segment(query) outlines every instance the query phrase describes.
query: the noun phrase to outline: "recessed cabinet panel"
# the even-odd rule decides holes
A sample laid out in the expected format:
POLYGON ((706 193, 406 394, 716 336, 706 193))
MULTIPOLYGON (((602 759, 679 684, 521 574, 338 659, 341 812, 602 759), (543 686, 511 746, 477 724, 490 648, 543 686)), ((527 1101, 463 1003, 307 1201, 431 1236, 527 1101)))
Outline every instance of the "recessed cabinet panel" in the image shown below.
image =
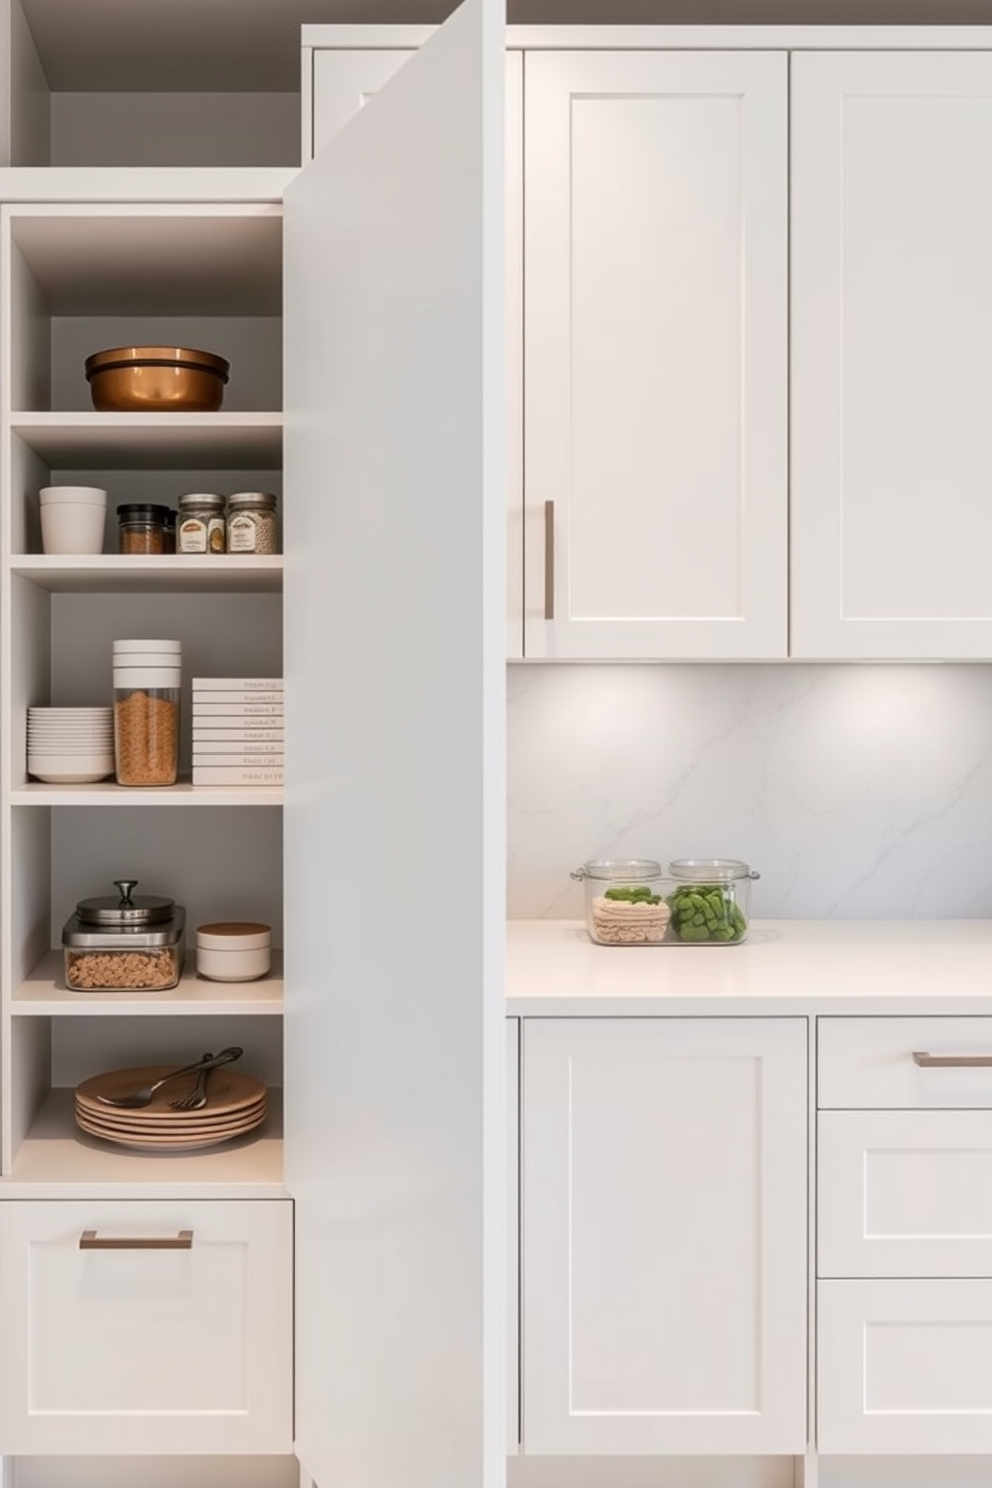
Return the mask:
POLYGON ((292 1205, 283 1203, 5 1204, 0 1209, 0 1292, 4 1321, 0 1430, 6 1451, 13 1453, 244 1452, 279 1453, 292 1450, 292 1290, 291 1281, 292 1205))
POLYGON ((992 148, 992 53, 841 52, 792 58, 792 655, 803 657, 987 658, 992 648, 991 506, 988 497, 992 458, 992 367, 987 352, 992 330, 992 196, 975 185, 983 180, 992 148))
POLYGON ((801 1020, 551 1020, 525 1021, 523 1068, 523 1426, 525 1453, 769 1453, 802 1451, 805 1434, 805 1284, 806 1247, 805 1026, 801 1020))
POLYGON ((925 1111, 823 1112, 818 1119, 818 1275, 825 1277, 976 1276, 992 1274, 992 1112, 925 1111))
POLYGON ((787 66, 784 54, 601 52, 528 53, 525 86, 525 228, 526 604, 525 655, 553 658, 780 657, 785 655, 787 172, 787 66))
POLYGON ((822 1281, 818 1285, 818 1447, 824 1454, 987 1454, 992 1452, 992 1282, 985 1280, 822 1281))

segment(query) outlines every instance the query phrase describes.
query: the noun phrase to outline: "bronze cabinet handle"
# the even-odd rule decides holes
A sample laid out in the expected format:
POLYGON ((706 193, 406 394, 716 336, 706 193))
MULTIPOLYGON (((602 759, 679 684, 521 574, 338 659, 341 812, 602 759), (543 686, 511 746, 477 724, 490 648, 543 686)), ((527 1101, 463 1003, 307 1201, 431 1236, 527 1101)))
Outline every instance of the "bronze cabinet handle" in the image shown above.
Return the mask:
POLYGON ((553 500, 546 500, 544 506, 545 528, 545 596, 544 619, 550 621, 555 619, 555 504, 553 500))
POLYGON ((939 1067, 982 1068, 992 1067, 992 1055, 958 1055, 936 1056, 924 1051, 914 1051, 912 1057, 915 1064, 922 1068, 935 1068, 939 1067))
POLYGON ((180 1230, 175 1236, 124 1237, 100 1236, 96 1230, 89 1229, 82 1232, 79 1239, 79 1250, 192 1250, 193 1240, 193 1231, 189 1229, 180 1230))

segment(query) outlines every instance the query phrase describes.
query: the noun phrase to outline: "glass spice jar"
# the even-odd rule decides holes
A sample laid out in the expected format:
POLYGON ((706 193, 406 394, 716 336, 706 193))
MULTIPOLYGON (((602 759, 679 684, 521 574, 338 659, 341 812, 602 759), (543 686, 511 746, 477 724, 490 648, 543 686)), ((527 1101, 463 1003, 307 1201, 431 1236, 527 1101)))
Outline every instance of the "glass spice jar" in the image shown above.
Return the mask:
POLYGON ((209 493, 190 493, 180 497, 178 502, 177 551, 182 554, 224 554, 226 546, 225 501, 224 495, 209 493))
POLYGON ((228 552, 270 555, 278 552, 276 525, 276 497, 270 492, 239 492, 231 495, 227 501, 226 540, 228 552))
POLYGON ((166 550, 166 517, 169 509, 163 505, 143 503, 129 503, 116 506, 119 529, 119 553, 132 555, 163 554, 166 550))
POLYGON ((165 538, 164 551, 168 554, 176 554, 177 513, 171 508, 166 511, 164 526, 165 530, 165 538))

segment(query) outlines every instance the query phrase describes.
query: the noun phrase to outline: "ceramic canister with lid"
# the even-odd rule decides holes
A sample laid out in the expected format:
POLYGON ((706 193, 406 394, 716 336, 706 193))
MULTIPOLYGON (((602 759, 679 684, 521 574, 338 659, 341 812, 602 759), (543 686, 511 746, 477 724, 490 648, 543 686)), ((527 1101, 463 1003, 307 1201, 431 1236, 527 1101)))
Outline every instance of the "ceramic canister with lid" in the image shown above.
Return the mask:
POLYGON ((185 944, 185 908, 168 897, 147 895, 133 896, 138 880, 114 880, 120 894, 80 900, 62 931, 65 977, 68 988, 78 991, 104 991, 167 990, 177 985, 183 965, 185 944))
POLYGON ((271 926, 260 922, 221 921, 197 926, 196 936, 197 970, 199 975, 211 980, 233 982, 253 980, 268 974, 271 968, 271 926))
POLYGON ((129 786, 165 786, 174 784, 178 775, 181 672, 181 642, 177 640, 129 639, 113 641, 113 680, 115 765, 117 784, 129 786))
POLYGON ((658 945, 664 940, 671 912, 666 902, 660 863, 653 860, 590 860, 571 874, 571 878, 583 881, 585 886, 585 921, 591 940, 601 945, 658 945))

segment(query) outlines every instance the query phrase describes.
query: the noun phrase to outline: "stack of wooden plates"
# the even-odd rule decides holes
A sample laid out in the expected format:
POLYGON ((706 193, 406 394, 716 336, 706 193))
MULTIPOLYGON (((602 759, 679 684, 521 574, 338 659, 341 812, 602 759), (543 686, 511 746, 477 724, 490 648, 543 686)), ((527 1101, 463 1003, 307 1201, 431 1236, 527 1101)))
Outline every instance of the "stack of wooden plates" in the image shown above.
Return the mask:
POLYGON ((195 1072, 166 1082, 145 1107, 125 1107, 113 1105, 100 1097, 117 1098, 152 1083, 177 1067, 173 1064, 144 1066, 111 1071, 88 1078, 75 1091, 75 1117, 78 1126, 88 1134, 123 1147, 148 1151, 179 1152, 208 1147, 238 1138, 260 1126, 266 1117, 266 1087, 260 1079, 224 1066, 211 1071, 207 1081, 207 1104, 197 1110, 175 1110, 169 1103, 190 1093, 197 1080, 195 1072))

